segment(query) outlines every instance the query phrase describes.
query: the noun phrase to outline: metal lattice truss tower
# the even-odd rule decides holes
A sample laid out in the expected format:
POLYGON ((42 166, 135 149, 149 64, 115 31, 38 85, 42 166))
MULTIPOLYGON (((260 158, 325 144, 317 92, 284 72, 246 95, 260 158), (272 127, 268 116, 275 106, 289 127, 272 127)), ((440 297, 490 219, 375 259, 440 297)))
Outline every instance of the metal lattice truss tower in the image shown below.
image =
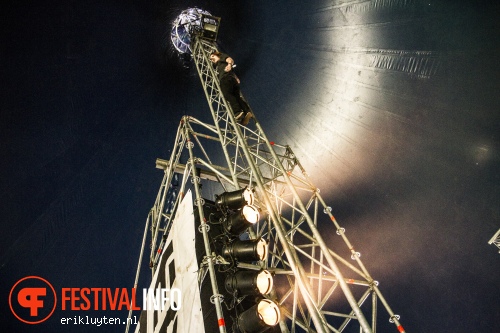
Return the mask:
POLYGON ((492 244, 496 246, 496 247, 500 249, 500 228, 488 242, 488 244, 492 244))
MULTIPOLYGON (((206 256, 213 292, 213 302, 220 320, 223 299, 218 290, 215 275, 216 265, 222 264, 210 248, 208 236, 206 218, 201 207, 203 203, 202 182, 208 182, 221 188, 219 193, 249 186, 255 190, 258 205, 264 216, 255 228, 250 230, 250 238, 262 237, 269 242, 269 256, 258 265, 240 264, 243 268, 252 269, 265 268, 275 274, 275 287, 270 297, 280 305, 282 319, 279 325, 282 332, 342 332, 353 326, 358 326, 360 332, 376 332, 378 307, 381 303, 387 312, 387 319, 394 324, 399 332, 405 332, 399 321, 399 316, 394 314, 356 251, 320 194, 319 189, 311 183, 304 169, 290 147, 270 142, 256 118, 248 126, 239 125, 221 93, 216 73, 209 59, 210 53, 217 48, 215 43, 195 37, 192 47, 192 54, 213 118, 214 124, 207 124, 191 117, 184 117, 179 126, 170 160, 157 160, 157 167, 165 170, 163 181, 154 206, 149 217, 153 238, 151 260, 153 268, 159 256, 155 244, 160 241, 159 232, 168 232, 176 208, 188 187, 194 190, 196 208, 202 222, 200 230, 204 235, 206 256), (329 223, 336 231, 335 241, 326 242, 318 230, 318 224, 323 228, 329 223), (170 204, 168 202, 175 177, 179 177, 178 194, 170 204), (189 161, 184 165, 180 163, 182 153, 188 151, 189 161)), ((226 332, 225 327, 221 326, 219 331, 226 332)))

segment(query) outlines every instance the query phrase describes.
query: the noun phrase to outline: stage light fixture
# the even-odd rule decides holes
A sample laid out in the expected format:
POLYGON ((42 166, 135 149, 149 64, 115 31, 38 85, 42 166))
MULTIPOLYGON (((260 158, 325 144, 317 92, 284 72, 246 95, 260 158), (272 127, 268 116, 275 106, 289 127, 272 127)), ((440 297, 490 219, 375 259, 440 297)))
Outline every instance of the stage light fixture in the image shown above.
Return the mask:
POLYGON ((273 280, 272 276, 270 272, 266 270, 256 271, 245 270, 241 270, 227 276, 226 281, 225 279, 226 290, 232 294, 236 292, 240 295, 249 295, 268 294, 271 290, 273 286, 273 280))
POLYGON ((235 236, 239 236, 242 232, 250 226, 258 222, 260 218, 259 210, 256 207, 247 205, 233 214, 228 216, 225 222, 226 231, 235 236))
POLYGON ((243 216, 244 216, 245 220, 252 224, 254 224, 258 222, 260 218, 260 214, 257 208, 253 206, 247 205, 243 207, 241 211, 243 216))
POLYGON ((266 241, 261 238, 251 240, 238 240, 223 247, 223 255, 228 258, 229 257, 241 262, 248 261, 259 261, 263 260, 267 257, 268 245, 266 241))
POLYGON ((201 17, 201 37, 209 40, 214 41, 217 39, 218 29, 219 31, 220 21, 221 19, 218 17, 202 14, 201 17))
POLYGON ((245 187, 245 188, 235 191, 230 192, 226 192, 216 197, 215 203, 220 206, 224 207, 228 209, 239 209, 246 205, 253 205, 254 201, 254 196, 253 192, 249 187, 245 187))
POLYGON ((268 299, 264 299, 249 309, 245 311, 238 316, 237 323, 239 328, 242 333, 260 333, 265 331, 271 327, 276 325, 280 320, 280 311, 278 305, 274 302, 268 299))

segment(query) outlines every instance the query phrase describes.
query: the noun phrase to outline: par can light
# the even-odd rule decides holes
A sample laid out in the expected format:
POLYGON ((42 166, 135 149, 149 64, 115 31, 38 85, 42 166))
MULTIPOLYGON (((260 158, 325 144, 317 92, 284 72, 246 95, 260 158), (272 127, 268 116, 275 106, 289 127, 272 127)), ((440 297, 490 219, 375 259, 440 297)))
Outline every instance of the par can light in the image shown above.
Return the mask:
POLYGON ((260 218, 260 214, 257 208, 253 206, 247 205, 242 208, 242 215, 244 216, 245 220, 252 224, 254 224, 258 222, 260 218))
POLYGON ((246 229, 250 226, 258 222, 260 218, 259 212, 257 208, 253 206, 244 206, 244 207, 228 217, 225 224, 225 227, 228 232, 233 235, 238 236, 246 229))
POLYGON ((237 321, 239 329, 244 333, 260 333, 265 331, 271 327, 276 325, 280 320, 280 311, 278 305, 274 302, 267 299, 263 299, 257 304, 253 306, 249 309, 239 315, 237 321))
POLYGON ((236 191, 230 192, 226 192, 216 197, 215 203, 220 206, 224 207, 228 209, 239 209, 246 205, 253 205, 254 201, 254 195, 252 190, 248 186, 244 188, 236 191))
POLYGON ((223 255, 227 258, 232 258, 238 261, 243 262, 248 261, 246 262, 259 261, 263 260, 267 257, 268 249, 268 244, 264 239, 260 238, 259 239, 249 240, 238 240, 228 245, 224 246, 223 251, 223 255))
POLYGON ((246 271, 242 270, 228 275, 225 281, 226 289, 228 292, 233 293, 237 292, 241 295, 251 295, 266 294, 270 293, 273 286, 273 280, 272 276, 270 272, 266 270, 256 271, 246 271))

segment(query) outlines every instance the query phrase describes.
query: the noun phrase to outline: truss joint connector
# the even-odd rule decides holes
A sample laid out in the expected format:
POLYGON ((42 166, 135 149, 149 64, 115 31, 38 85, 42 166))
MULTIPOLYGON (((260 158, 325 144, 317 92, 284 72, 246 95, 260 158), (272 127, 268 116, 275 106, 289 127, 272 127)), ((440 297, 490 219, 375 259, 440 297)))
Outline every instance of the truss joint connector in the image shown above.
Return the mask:
POLYGON ((205 204, 205 200, 202 198, 197 198, 199 199, 195 199, 194 204, 196 206, 200 205, 200 207, 204 205, 205 204))
POLYGON ((389 320, 390 323, 395 323, 395 320, 398 320, 399 322, 400 316, 396 314, 392 316, 391 316, 389 320))
POLYGON ((203 223, 198 226, 198 231, 201 233, 203 233, 203 230, 206 230, 208 232, 210 229, 210 225, 206 223, 203 223))
POLYGON ((215 305, 216 299, 219 299, 219 302, 223 302, 224 300, 224 296, 221 294, 215 294, 210 297, 210 301, 213 305, 214 303, 215 305))

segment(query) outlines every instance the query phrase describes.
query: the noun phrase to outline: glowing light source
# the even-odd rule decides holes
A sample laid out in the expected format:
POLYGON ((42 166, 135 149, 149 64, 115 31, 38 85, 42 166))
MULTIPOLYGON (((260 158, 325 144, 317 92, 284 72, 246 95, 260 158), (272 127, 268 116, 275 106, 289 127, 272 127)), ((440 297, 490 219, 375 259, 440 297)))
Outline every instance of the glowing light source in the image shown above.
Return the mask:
POLYGON ((271 326, 275 326, 280 320, 280 311, 278 305, 272 301, 267 299, 263 299, 257 304, 252 307, 241 314, 239 316, 237 320, 239 329, 245 333, 258 333, 263 332, 270 328, 271 326))
POLYGON ((246 187, 237 191, 229 192, 225 192, 219 196, 216 197, 216 203, 217 205, 226 207, 228 209, 237 209, 241 208, 245 205, 253 205, 254 201, 254 196, 253 192, 250 188, 246 187))
POLYGON ((227 231, 231 234, 237 236, 241 234, 245 229, 259 221, 260 217, 259 211, 256 207, 247 205, 233 214, 229 216, 225 222, 225 226, 227 231))
POLYGON ((277 304, 269 300, 265 299, 260 302, 257 306, 257 310, 260 316, 264 322, 268 325, 272 326, 276 325, 279 321, 280 317, 280 313, 277 304))
POLYGON ((227 292, 233 293, 238 292, 238 294, 250 294, 254 295, 261 294, 268 294, 271 290, 273 286, 273 280, 272 276, 270 272, 266 270, 259 271, 238 271, 232 274, 228 275, 225 282, 227 292))
POLYGON ((256 207, 247 205, 242 208, 242 214, 249 223, 254 224, 260 219, 260 215, 258 210, 256 207))
POLYGON ((267 256, 268 247, 267 243, 264 239, 260 238, 259 239, 249 240, 238 240, 228 245, 223 248, 223 255, 226 257, 231 257, 236 260, 241 261, 257 261, 264 260, 267 256))

